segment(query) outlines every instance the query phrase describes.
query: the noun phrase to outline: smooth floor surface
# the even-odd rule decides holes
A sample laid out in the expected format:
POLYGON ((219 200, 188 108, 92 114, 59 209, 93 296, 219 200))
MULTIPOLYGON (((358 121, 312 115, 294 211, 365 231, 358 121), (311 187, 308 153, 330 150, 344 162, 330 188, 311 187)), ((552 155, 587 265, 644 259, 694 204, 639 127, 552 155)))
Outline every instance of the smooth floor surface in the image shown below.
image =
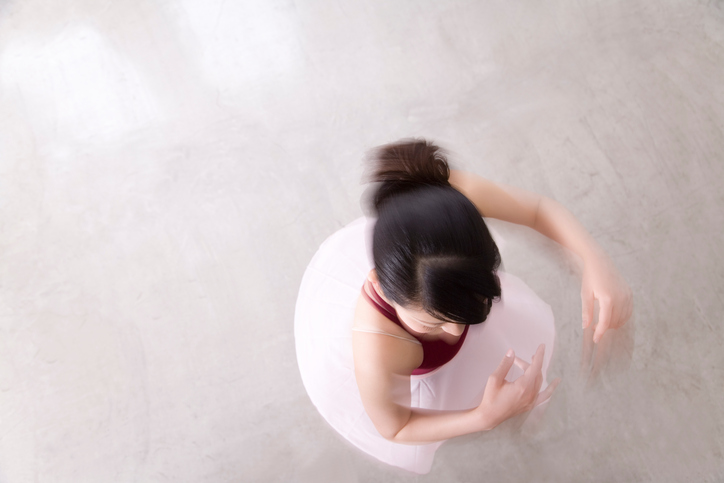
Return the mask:
POLYGON ((439 1, 127 0, 0 0, 0 482, 48 482, 712 482, 724 481, 724 252, 724 4, 720 1, 599 0, 439 1), (303 271, 321 241, 359 215, 364 152, 372 146, 410 136, 425 136, 449 148, 453 164, 497 181, 546 194, 567 205, 611 255, 635 292, 635 319, 599 348, 595 368, 581 362, 590 353, 580 326, 580 269, 572 256, 529 229, 491 222, 504 238, 504 264, 552 306, 559 332, 550 375, 564 378, 537 430, 523 432, 509 426, 452 440, 441 447, 429 476, 414 476, 376 462, 351 447, 324 422, 307 397, 296 366, 293 333, 295 299, 303 271))

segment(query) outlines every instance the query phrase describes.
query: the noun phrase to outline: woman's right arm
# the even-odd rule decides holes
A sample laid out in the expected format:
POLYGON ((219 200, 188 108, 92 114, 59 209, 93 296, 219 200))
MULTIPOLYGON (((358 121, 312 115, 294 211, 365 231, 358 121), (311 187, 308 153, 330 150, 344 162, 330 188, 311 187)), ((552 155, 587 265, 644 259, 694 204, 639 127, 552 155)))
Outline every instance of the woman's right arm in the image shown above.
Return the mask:
POLYGON ((481 404, 476 408, 460 411, 438 411, 410 408, 410 374, 420 361, 414 344, 378 334, 355 333, 353 337, 356 377, 365 410, 381 435, 390 441, 408 444, 422 444, 439 441, 466 434, 492 429, 507 419, 531 409, 538 403, 550 397, 557 384, 556 380, 543 391, 539 393, 542 380, 542 366, 544 349, 541 345, 523 375, 513 382, 506 381, 505 377, 515 361, 515 355, 509 350, 497 369, 489 376, 481 404))

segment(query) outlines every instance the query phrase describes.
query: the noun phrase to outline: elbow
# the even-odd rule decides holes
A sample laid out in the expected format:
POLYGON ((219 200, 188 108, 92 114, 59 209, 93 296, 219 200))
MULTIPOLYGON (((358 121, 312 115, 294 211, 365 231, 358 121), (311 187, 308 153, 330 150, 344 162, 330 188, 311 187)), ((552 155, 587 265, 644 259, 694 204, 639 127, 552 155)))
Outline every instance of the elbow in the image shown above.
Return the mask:
POLYGON ((404 430, 408 423, 410 418, 410 413, 405 417, 393 420, 389 420, 379 424, 373 421, 375 427, 381 436, 388 441, 398 443, 404 442, 405 431, 404 430))
POLYGON ((412 412, 410 408, 400 405, 393 404, 382 407, 372 405, 366 412, 378 433, 386 440, 393 442, 400 442, 405 433, 404 429, 409 423, 412 417, 412 412))
POLYGON ((551 213, 555 213, 557 209, 557 206, 561 206, 558 202, 551 198, 543 196, 539 196, 529 227, 539 232, 547 235, 547 232, 550 226, 551 213))
POLYGON ((384 428, 377 428, 378 431, 383 438, 388 441, 392 442, 399 443, 400 441, 399 435, 403 428, 402 426, 397 428, 388 426, 384 428))

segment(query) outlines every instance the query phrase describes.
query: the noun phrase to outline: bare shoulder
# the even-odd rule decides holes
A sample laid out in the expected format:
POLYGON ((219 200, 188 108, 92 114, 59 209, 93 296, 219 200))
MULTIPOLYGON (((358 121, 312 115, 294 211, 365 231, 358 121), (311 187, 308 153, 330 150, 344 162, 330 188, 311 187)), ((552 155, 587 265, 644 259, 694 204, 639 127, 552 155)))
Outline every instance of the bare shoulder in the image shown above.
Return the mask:
POLYGON ((385 372, 393 374, 409 374, 421 364, 423 356, 422 346, 410 334, 375 310, 361 294, 357 302, 353 327, 353 350, 355 369, 358 375, 367 374, 378 376, 385 372))

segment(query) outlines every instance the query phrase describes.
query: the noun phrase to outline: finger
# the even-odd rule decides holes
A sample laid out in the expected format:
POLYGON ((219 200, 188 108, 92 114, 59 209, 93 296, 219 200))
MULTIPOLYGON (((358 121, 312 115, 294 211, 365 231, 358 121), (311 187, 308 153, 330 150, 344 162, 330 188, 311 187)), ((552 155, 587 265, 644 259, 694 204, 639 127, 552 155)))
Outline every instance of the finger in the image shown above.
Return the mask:
MULTIPOLYGON (((607 329, 614 329, 618 327, 619 320, 618 319, 620 315, 620 305, 613 303, 611 305, 611 312, 609 318, 609 323, 607 329)), ((604 334, 601 334, 601 338, 602 336, 604 334)), ((600 336, 599 339, 600 342, 600 336)))
POLYGON ((489 378, 496 382, 499 385, 503 384, 508 373, 513 364, 515 359, 515 355, 513 349, 509 349, 497 368, 490 376, 489 378))
POLYGON ((555 390, 561 382, 561 378, 557 378, 549 384, 546 389, 540 392, 537 397, 534 405, 536 406, 545 402, 550 398, 555 390))
POLYGON ((540 392, 544 378, 541 370, 540 372, 536 374, 536 378, 535 379, 533 389, 534 387, 534 393, 536 394, 540 392))
POLYGON ((515 359, 515 365, 525 372, 530 365, 531 364, 522 359, 516 356, 515 359))
POLYGON ((622 326, 625 322, 625 313, 627 309, 626 305, 627 301, 625 299, 620 303, 614 305, 612 316, 612 322, 608 328, 618 328, 622 326))
POLYGON ((583 319, 582 328, 584 329, 590 326, 593 320, 594 310, 594 297, 591 291, 585 290, 587 291, 582 291, 581 298, 582 296, 582 321, 583 319))
POLYGON ((593 353, 595 345, 594 346, 593 338, 594 328, 590 326, 583 330, 582 345, 581 357, 580 366, 580 374, 582 375, 587 373, 590 367, 593 353))
POLYGON ((525 372, 525 375, 530 379, 535 381, 542 371, 542 367, 545 349, 545 344, 540 344, 537 349, 532 359, 531 364, 525 372))
POLYGON ((595 382, 598 378, 600 374, 607 365, 611 356, 613 340, 617 334, 617 329, 609 329, 601 339, 597 347, 590 374, 590 382, 595 382))
POLYGON ((537 360, 532 362, 531 366, 535 366, 535 375, 534 388, 536 395, 540 390, 544 377, 542 371, 543 360, 544 360, 545 345, 541 344, 536 352, 537 360))
POLYGON ((594 343, 598 343, 605 332, 609 328, 611 321, 612 312, 613 308, 610 300, 603 301, 599 300, 600 305, 599 320, 594 335, 594 343))
POLYGON ((621 304, 616 308, 616 320, 617 324, 614 328, 620 328, 625 324, 626 320, 626 313, 628 309, 625 302, 621 304))

